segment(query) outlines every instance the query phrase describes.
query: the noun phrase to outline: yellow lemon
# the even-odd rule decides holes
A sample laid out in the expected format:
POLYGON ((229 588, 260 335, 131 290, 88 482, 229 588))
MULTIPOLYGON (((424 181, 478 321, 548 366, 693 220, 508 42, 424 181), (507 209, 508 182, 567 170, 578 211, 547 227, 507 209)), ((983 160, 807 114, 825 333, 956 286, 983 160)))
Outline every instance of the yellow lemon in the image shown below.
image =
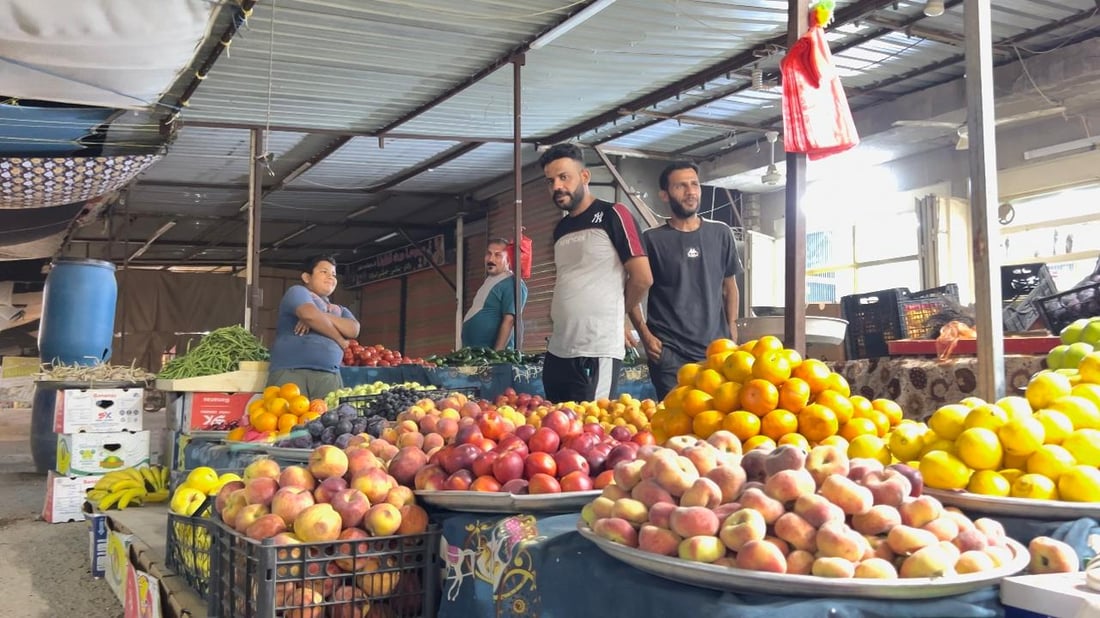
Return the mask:
POLYGON ((748 452, 758 448, 762 448, 768 451, 776 449, 776 442, 770 437, 763 435, 757 435, 750 438, 743 443, 743 452, 748 452))
POLYGON ((920 453, 920 457, 932 452, 941 451, 954 454, 957 450, 954 441, 936 437, 934 433, 930 432, 933 437, 930 439, 926 435, 926 444, 920 453))
POLYGON ((997 435, 993 430, 982 427, 973 427, 962 432, 955 442, 957 455, 968 466, 976 470, 995 470, 1001 467, 1004 451, 1001 443, 997 435))
POLYGON ((1001 476, 1007 480, 1009 484, 1014 483, 1016 479, 1017 479, 1024 474, 1024 470, 1017 468, 1006 468, 999 471, 998 472, 1001 476))
POLYGON ((979 397, 974 396, 970 396, 961 400, 959 403, 966 406, 970 408, 975 408, 982 405, 987 405, 987 402, 983 399, 979 397))
POLYGON ((1044 427, 1045 435, 1044 442, 1047 444, 1060 444, 1074 429, 1073 423, 1069 417, 1064 413, 1060 411, 1052 409, 1044 409, 1038 411, 1034 414, 1034 418, 1040 422, 1044 427))
POLYGON ((919 470, 926 486, 939 489, 962 489, 967 486, 972 471, 964 462, 954 455, 945 451, 933 451, 920 458, 919 470))
POLYGON ((1037 474, 1024 474, 1015 480, 1012 485, 1010 492, 1010 497, 1035 499, 1040 500, 1058 500, 1058 491, 1054 481, 1044 476, 1037 474))
POLYGON ((186 483, 190 486, 204 493, 208 494, 212 491, 216 491, 219 486, 219 475, 217 471, 210 467, 206 466, 201 466, 192 470, 187 476, 186 483))
POLYGON ((977 494, 1001 497, 1007 497, 1011 489, 1011 483, 1003 476, 999 473, 993 470, 981 470, 974 473, 971 477, 967 487, 967 491, 977 494))
POLYGON ((1029 455, 1019 455, 1008 453, 1006 453, 1004 457, 1003 468, 1014 468, 1022 470, 1026 468, 1026 462, 1029 455))
POLYGON ((1090 400, 1084 397, 1069 395, 1059 398, 1050 403, 1048 408, 1064 413, 1072 422, 1074 429, 1100 429, 1100 409, 1090 400))
POLYGON ((1062 446, 1050 444, 1044 444, 1028 457, 1026 468, 1027 473, 1041 474, 1055 481, 1067 470, 1077 464, 1075 458, 1062 446))
POLYGON ((1026 398, 1019 396, 1007 396, 998 400, 995 404, 1006 412, 1009 418, 1027 417, 1032 415, 1033 410, 1030 404, 1026 398))
POLYGON ((1083 382, 1073 386, 1071 394, 1075 396, 1083 397, 1090 400, 1100 408, 1100 383, 1083 383, 1083 382))
POLYGON ((965 429, 980 427, 995 431, 1009 420, 1009 416, 1007 412, 1000 407, 993 404, 986 404, 984 403, 973 408, 967 415, 964 424, 965 429))
POLYGON ((1100 430, 1092 429, 1078 429, 1065 438, 1061 444, 1075 459, 1078 464, 1088 465, 1096 467, 1100 465, 1100 430))
POLYGON ((898 459, 902 461, 908 461, 917 458, 925 445, 925 434, 931 432, 926 425, 914 423, 903 423, 896 426, 890 433, 888 437, 888 442, 891 453, 898 459))
POLYGON ((1094 466, 1082 465, 1076 465, 1063 473, 1059 478, 1057 484, 1059 495, 1062 500, 1081 502, 1100 502, 1100 469, 1094 466))
POLYGON ((835 446, 846 453, 850 445, 849 441, 842 436, 835 434, 836 435, 829 436, 818 443, 820 445, 830 445, 835 446))
POLYGON ((928 420, 929 427, 941 438, 948 440, 954 440, 963 431, 966 418, 972 409, 962 404, 948 404, 937 409, 928 420))
POLYGON ((1087 383, 1096 384, 1100 383, 1100 351, 1094 351, 1084 356, 1078 366, 1078 371, 1082 383, 1087 383))
POLYGON ((1033 410, 1046 408, 1055 400, 1063 396, 1070 394, 1072 386, 1068 377, 1062 374, 1048 370, 1043 370, 1034 375, 1029 382, 1025 390, 1025 397, 1033 410))
POLYGON ((891 454, 884 440, 876 435, 870 434, 863 434, 857 436, 849 442, 848 453, 849 458, 866 458, 875 459, 888 466, 892 460, 891 454))
POLYGON ((1006 453, 1017 455, 1030 455, 1044 443, 1045 431, 1041 422, 1033 418, 1012 419, 1000 428, 997 433, 1006 453))

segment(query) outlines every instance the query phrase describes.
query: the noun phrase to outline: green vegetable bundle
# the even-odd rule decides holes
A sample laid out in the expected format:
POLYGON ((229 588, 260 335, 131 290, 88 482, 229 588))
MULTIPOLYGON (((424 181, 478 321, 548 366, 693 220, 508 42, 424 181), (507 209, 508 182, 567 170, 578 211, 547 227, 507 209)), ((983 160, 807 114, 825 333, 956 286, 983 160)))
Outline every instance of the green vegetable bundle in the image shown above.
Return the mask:
POLYGON ((267 361, 270 357, 268 351, 257 338, 241 326, 230 326, 217 329, 208 334, 192 349, 188 346, 186 353, 168 362, 156 376, 160 379, 179 379, 212 375, 229 372, 237 370, 241 361, 267 361))

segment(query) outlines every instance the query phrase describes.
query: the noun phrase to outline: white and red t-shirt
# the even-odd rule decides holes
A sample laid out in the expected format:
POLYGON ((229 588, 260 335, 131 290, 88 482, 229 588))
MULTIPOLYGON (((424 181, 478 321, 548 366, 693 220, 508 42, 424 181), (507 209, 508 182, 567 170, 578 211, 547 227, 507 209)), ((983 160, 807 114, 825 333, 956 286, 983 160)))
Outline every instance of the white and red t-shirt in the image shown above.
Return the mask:
POLYGON ((548 346, 548 352, 562 358, 587 357, 609 357, 622 359, 625 351, 623 338, 625 315, 624 283, 625 271, 623 265, 627 260, 646 255, 637 224, 626 206, 596 199, 581 215, 564 217, 554 229, 554 251, 556 279, 551 308, 553 330, 548 346))

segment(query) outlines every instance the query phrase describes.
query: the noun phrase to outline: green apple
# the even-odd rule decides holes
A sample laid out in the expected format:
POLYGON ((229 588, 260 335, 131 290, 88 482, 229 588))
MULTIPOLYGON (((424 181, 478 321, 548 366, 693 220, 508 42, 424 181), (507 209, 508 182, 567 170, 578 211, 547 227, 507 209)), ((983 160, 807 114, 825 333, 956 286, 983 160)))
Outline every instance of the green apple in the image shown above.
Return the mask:
POLYGON ((1094 351, 1093 346, 1080 341, 1069 345, 1062 359, 1062 367, 1069 369, 1076 369, 1084 357, 1094 351))
POLYGON ((1065 366, 1065 355, 1069 348, 1069 345, 1063 344, 1054 347, 1047 355, 1046 362, 1048 368, 1054 370, 1065 366))
POLYGON ((1067 345, 1081 341, 1081 336, 1083 331, 1090 321, 1090 318, 1081 318, 1071 323, 1062 329, 1060 335, 1060 339, 1062 343, 1067 345))
POLYGON ((1100 344, 1100 319, 1092 318, 1084 328, 1080 335, 1080 341, 1086 343, 1095 347, 1100 344))

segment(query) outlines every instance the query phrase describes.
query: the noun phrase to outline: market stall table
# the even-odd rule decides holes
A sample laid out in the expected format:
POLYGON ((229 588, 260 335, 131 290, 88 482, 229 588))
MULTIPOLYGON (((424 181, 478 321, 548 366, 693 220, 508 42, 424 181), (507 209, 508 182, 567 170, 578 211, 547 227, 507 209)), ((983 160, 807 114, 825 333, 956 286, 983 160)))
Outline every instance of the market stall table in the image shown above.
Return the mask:
MULTIPOLYGON (((427 368, 428 379, 431 384, 445 388, 478 387, 482 398, 492 400, 510 388, 514 389, 517 393, 544 396, 541 365, 520 365, 500 364, 472 367, 445 367, 427 368)), ((637 366, 623 366, 620 371, 617 391, 612 394, 614 398, 622 394, 628 394, 637 399, 655 399, 656 392, 649 378, 648 368, 644 365, 637 366)))
MULTIPOLYGON (((827 363, 829 368, 847 378, 853 395, 861 395, 869 399, 886 398, 896 401, 903 409, 907 417, 924 420, 942 405, 958 402, 967 397, 977 396, 977 357, 959 356, 942 362, 935 359, 910 357, 884 357, 827 363)), ((1045 368, 1045 355, 1006 355, 1004 359, 1006 395, 1021 394, 1033 374, 1045 368)))
POLYGON ((723 592, 681 584, 639 571, 608 556, 576 532, 577 514, 544 516, 471 514, 433 511, 433 519, 442 523, 444 539, 441 554, 445 566, 439 617, 471 618, 481 616, 680 616, 687 610, 694 615, 745 618, 784 616, 912 616, 960 618, 1003 615, 996 586, 949 598, 899 602, 858 599, 832 599, 723 592))

